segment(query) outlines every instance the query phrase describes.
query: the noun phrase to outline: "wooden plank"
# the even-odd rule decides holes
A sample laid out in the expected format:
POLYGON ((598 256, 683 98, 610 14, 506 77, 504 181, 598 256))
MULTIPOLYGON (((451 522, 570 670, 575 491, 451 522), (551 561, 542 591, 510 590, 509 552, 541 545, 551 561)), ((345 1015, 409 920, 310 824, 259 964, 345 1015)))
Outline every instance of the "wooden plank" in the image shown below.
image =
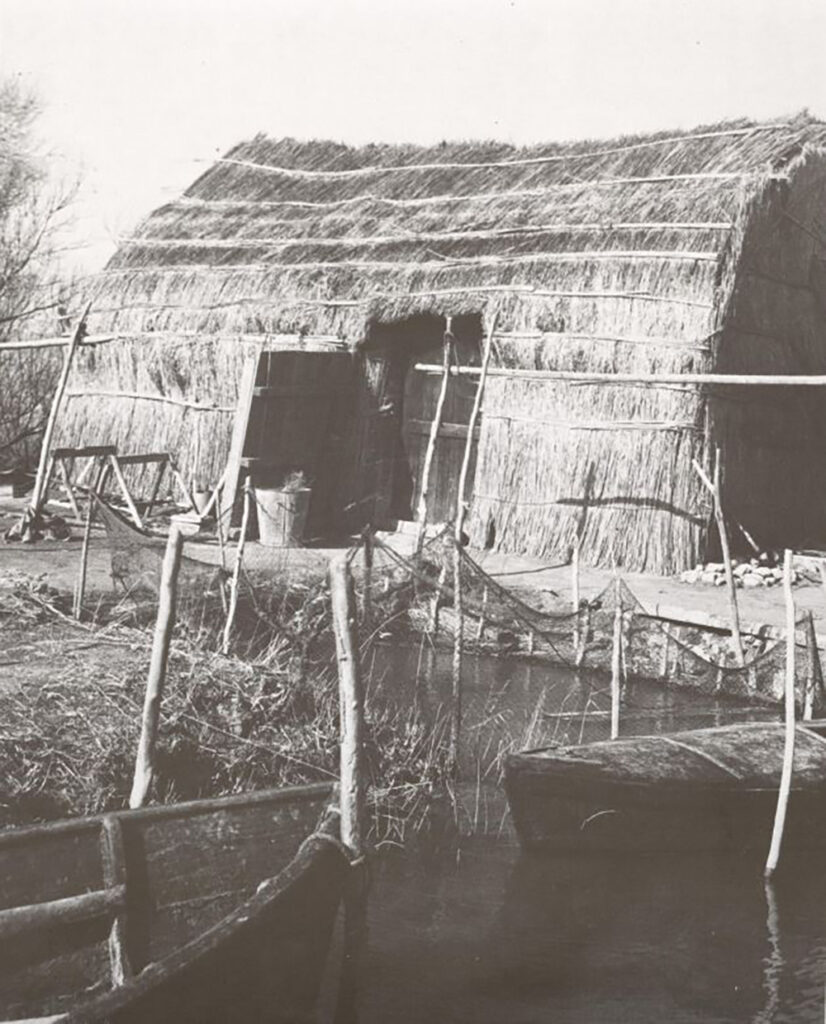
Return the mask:
POLYGON ((235 417, 225 473, 223 490, 221 495, 220 512, 223 524, 229 528, 237 491, 243 453, 254 395, 255 382, 260 355, 256 349, 244 362, 240 375, 235 417))
POLYGON ((123 884, 105 889, 30 905, 0 910, 0 940, 5 941, 45 929, 70 925, 109 915, 125 905, 126 891, 123 884))
POLYGON ((103 445, 99 446, 88 446, 77 448, 73 448, 67 447, 54 449, 53 454, 54 458, 73 458, 97 456, 108 456, 117 453, 117 448, 113 445, 103 445))
MULTIPOLYGON (((439 426, 437 436, 441 438, 455 438, 466 439, 468 431, 468 424, 456 423, 443 423, 439 426)), ((431 430, 431 424, 423 420, 407 420, 404 426, 404 432, 414 435, 429 435, 431 430)), ((474 440, 479 439, 481 428, 477 426, 473 432, 474 440)))
POLYGON ((253 389, 254 397, 266 400, 280 398, 305 398, 309 397, 322 398, 329 398, 336 392, 331 388, 321 388, 316 385, 296 384, 257 386, 253 389))
POLYGON ((139 465, 143 465, 161 461, 165 462, 169 460, 170 456, 168 452, 159 452, 155 453, 135 454, 126 455, 120 454, 116 455, 121 466, 139 465))

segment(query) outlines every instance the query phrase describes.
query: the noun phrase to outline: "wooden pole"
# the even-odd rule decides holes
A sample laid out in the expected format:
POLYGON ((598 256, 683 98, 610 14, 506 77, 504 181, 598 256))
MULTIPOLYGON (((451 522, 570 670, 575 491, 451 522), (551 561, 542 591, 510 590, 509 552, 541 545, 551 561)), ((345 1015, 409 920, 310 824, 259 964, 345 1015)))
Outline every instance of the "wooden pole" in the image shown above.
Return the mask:
POLYGON ((447 317, 443 343, 443 376, 428 440, 422 472, 421 490, 417 510, 417 519, 419 524, 416 549, 419 553, 423 546, 427 522, 427 501, 432 467, 450 379, 450 364, 452 341, 452 317, 447 317))
POLYGON ((572 636, 575 662, 578 666, 578 654, 580 647, 580 628, 579 617, 580 595, 579 562, 579 537, 577 536, 574 541, 571 558, 572 584, 572 610, 574 615, 573 638, 572 636))
POLYGON ((31 513, 39 513, 44 495, 46 469, 59 410, 66 387, 72 363, 77 347, 81 343, 85 333, 86 320, 92 303, 87 302, 82 311, 66 349, 62 368, 41 443, 41 448, 36 478, 30 506, 31 513))
POLYGON ((455 622, 452 668, 452 709, 450 743, 450 762, 454 773, 458 768, 462 714, 462 686, 461 682, 464 630, 464 616, 461 573, 461 556, 464 520, 466 512, 465 494, 475 429, 480 415, 488 367, 490 362, 494 332, 498 313, 493 313, 485 340, 480 377, 468 425, 463 458, 458 479, 454 528, 453 563, 453 598, 455 622))
POLYGON ((222 639, 222 652, 225 656, 229 652, 230 640, 237 607, 239 580, 242 565, 250 514, 252 491, 251 483, 249 478, 245 481, 244 488, 243 512, 235 563, 230 584, 230 593, 229 606, 222 639))
POLYGON ((731 633, 738 663, 741 667, 745 665, 745 655, 741 635, 739 613, 727 530, 721 500, 721 458, 719 445, 715 449, 715 460, 712 482, 695 459, 693 465, 695 470, 712 495, 714 514, 720 540, 729 600, 731 623, 731 633))
POLYGON ((575 657, 575 665, 578 669, 584 664, 587 642, 590 630, 590 605, 586 602, 584 609, 584 620, 581 624, 579 631, 579 645, 575 657))
POLYGON ((171 637, 175 620, 177 579, 181 561, 183 537, 174 525, 170 531, 162 567, 159 594, 159 602, 144 703, 141 731, 129 804, 130 808, 142 807, 147 800, 155 769, 155 752, 161 705, 171 637))
POLYGON ((339 557, 331 561, 329 570, 333 624, 336 644, 339 685, 341 754, 340 761, 341 840, 358 857, 364 854, 365 827, 364 812, 366 791, 363 763, 363 743, 364 727, 363 692, 358 653, 359 648, 356 604, 352 577, 345 558, 339 557))
POLYGON ((492 351, 492 345, 496 323, 498 318, 498 312, 494 312, 490 321, 485 342, 479 380, 468 425, 465 447, 458 482, 457 504, 454 534, 457 543, 461 543, 466 507, 465 494, 474 434, 481 411, 483 397, 492 351))
MULTIPOLYGON (((744 375, 717 373, 626 373, 525 369, 507 367, 497 367, 490 370, 490 375, 526 380, 551 381, 555 380, 586 384, 617 384, 710 385, 772 387, 826 387, 826 375, 752 374, 744 375)), ((475 376, 481 372, 478 366, 451 367, 450 375, 475 376)), ((441 367, 433 364, 417 363, 415 369, 423 372, 436 373, 441 372, 441 367)))
POLYGON ((611 739, 617 739, 619 735, 619 720, 621 693, 622 626, 623 622, 621 581, 618 575, 615 579, 615 606, 613 630, 611 673, 611 739))
POLYGON ((785 684, 785 736, 782 771, 774 824, 770 848, 765 868, 765 877, 771 877, 778 866, 792 779, 795 741, 795 610, 792 588, 792 552, 787 548, 784 553, 784 572, 783 583, 786 611, 786 661, 785 684))
POLYGON ((372 529, 369 524, 364 530, 363 536, 364 578, 364 591, 363 610, 365 621, 368 625, 372 622, 372 575, 374 556, 372 529))
POLYGON ((809 610, 806 621, 808 668, 803 714, 803 719, 809 721, 813 718, 814 697, 820 678, 820 663, 813 613, 809 610))
POLYGON ((488 600, 488 587, 484 585, 483 589, 480 614, 478 620, 476 636, 477 641, 483 640, 486 623, 486 612, 488 600))
POLYGON ((451 770, 456 773, 458 769, 462 715, 462 685, 461 680, 462 668, 464 622, 461 571, 461 543, 454 538, 453 557, 453 598, 455 622, 452 667, 452 707, 449 757, 451 770))
POLYGON ((81 617, 86 584, 89 548, 91 540, 91 532, 97 498, 103 489, 105 480, 108 474, 108 466, 104 461, 99 468, 98 475, 93 487, 88 493, 88 507, 84 527, 84 531, 77 582, 73 605, 73 614, 75 619, 79 621, 81 617))
POLYGON ((102 818, 101 841, 101 854, 104 883, 108 889, 115 887, 122 887, 125 894, 125 904, 122 910, 116 911, 111 925, 108 944, 109 952, 111 984, 115 987, 122 985, 134 975, 134 966, 131 959, 129 946, 128 911, 128 885, 124 837, 120 820, 116 815, 108 814, 102 818))

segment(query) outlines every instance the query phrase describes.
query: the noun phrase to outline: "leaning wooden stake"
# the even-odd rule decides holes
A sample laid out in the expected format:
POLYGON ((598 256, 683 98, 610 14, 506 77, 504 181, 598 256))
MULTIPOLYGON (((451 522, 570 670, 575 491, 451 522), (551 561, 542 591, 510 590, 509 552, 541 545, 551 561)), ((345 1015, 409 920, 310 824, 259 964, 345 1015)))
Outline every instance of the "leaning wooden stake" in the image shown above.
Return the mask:
POLYGON ((420 552, 424 543, 427 521, 427 503, 432 467, 450 379, 450 361, 453 341, 452 328, 452 317, 447 317, 443 345, 443 376, 428 440, 422 472, 421 490, 417 509, 418 531, 416 551, 420 552))
POLYGON ((44 496, 46 468, 49 463, 49 454, 60 407, 67 383, 74 355, 86 332, 86 321, 91 305, 87 302, 78 320, 65 352, 62 370, 56 388, 42 440, 36 479, 29 509, 35 514, 39 512, 44 496))
POLYGON ((451 769, 454 773, 458 770, 462 715, 462 686, 461 682, 462 668, 464 621, 461 572, 461 543, 454 539, 453 558, 453 599, 455 623, 454 628, 454 640, 452 664, 452 707, 449 757, 451 769))
POLYGON ((488 599, 488 587, 484 585, 483 589, 480 614, 479 615, 476 633, 477 642, 483 640, 486 624, 486 614, 488 599))
POLYGON ((813 716, 815 692, 820 680, 820 668, 819 655, 813 613, 809 611, 806 620, 808 667, 803 713, 803 719, 807 721, 811 720, 813 716))
POLYGON ((579 665, 580 635, 580 591, 579 568, 579 537, 575 537, 571 558, 572 582, 572 610, 574 615, 573 638, 572 636, 575 664, 579 665))
POLYGON ((615 606, 613 632, 611 672, 611 730, 610 739, 616 739, 619 735, 619 724, 621 689, 622 644, 623 622, 621 581, 618 575, 615 580, 615 606))
POLYGON ((464 616, 461 574, 461 559, 464 521, 466 513, 465 493, 475 430, 480 416, 487 374, 491 357, 493 337, 498 314, 494 312, 488 327, 483 354, 481 372, 468 425, 463 458, 458 479, 454 528, 453 563, 453 599, 455 620, 454 643, 452 669, 452 707, 450 745, 450 763, 455 772, 458 767, 462 714, 462 687, 461 683, 464 628, 464 616))
POLYGON ((731 632, 736 656, 741 667, 745 665, 745 655, 741 635, 739 613, 727 530, 721 502, 721 458, 719 445, 715 450, 715 461, 712 481, 696 460, 692 461, 694 468, 701 480, 710 491, 713 499, 713 508, 720 541, 730 606, 731 632))
POLYGON ((180 567, 183 539, 177 528, 173 527, 169 535, 161 573, 158 610, 151 655, 143 712, 142 725, 129 804, 132 809, 143 806, 147 800, 155 769, 155 750, 167 663, 172 631, 175 620, 177 578, 180 567))
POLYGON ((783 583, 786 611, 786 661, 785 684, 785 737, 782 772, 770 849, 765 868, 765 876, 770 877, 776 869, 779 861, 793 771, 795 739, 795 610, 792 589, 792 552, 787 548, 784 554, 784 572, 783 583))
POLYGON ((104 463, 100 468, 95 482, 88 494, 88 507, 84 526, 84 530, 77 581, 73 604, 73 617, 79 621, 81 617, 86 585, 89 549, 91 541, 91 533, 97 497, 103 490, 104 484, 108 474, 108 466, 104 463))
POLYGON ((364 854, 364 827, 365 785, 363 763, 364 720, 363 715, 363 688, 360 671, 356 601, 352 578, 346 558, 338 557, 331 562, 329 571, 333 625, 335 637, 339 680, 340 727, 341 744, 340 765, 341 836, 342 841, 357 857, 364 854))
POLYGON ((485 341, 480 376, 468 425, 465 445, 458 483, 457 500, 454 534, 457 543, 461 543, 466 509, 465 495, 474 435, 481 411, 485 387, 492 351, 492 344, 498 315, 495 311, 490 320, 485 341))
POLYGON ((230 584, 230 591, 229 606, 222 639, 222 653, 226 655, 229 651, 231 635, 237 608, 238 589, 250 514, 252 491, 251 481, 247 478, 244 487, 243 512, 235 563, 230 584))
POLYGON ((369 625, 372 620, 372 592, 373 572, 374 550, 372 528, 368 525, 365 529, 363 535, 364 579, 364 588, 363 611, 365 622, 369 625))

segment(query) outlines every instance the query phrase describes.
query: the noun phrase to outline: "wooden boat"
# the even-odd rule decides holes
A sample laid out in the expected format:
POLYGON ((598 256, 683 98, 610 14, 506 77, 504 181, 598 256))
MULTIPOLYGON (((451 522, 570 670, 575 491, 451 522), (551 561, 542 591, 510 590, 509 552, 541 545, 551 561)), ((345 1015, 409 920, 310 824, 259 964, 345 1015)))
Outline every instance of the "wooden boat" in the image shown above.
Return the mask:
MULTIPOLYGON (((770 842, 781 772, 785 730, 781 724, 761 722, 526 751, 509 756, 505 765, 505 786, 515 827, 524 848, 563 852, 741 850, 756 846, 765 854, 770 842)), ((784 847, 826 846, 826 719, 797 725, 792 789, 784 834, 784 847)))
POLYGON ((145 808, 0 833, 0 873, 3 908, 0 912, 0 1020, 33 1019, 120 1024, 182 1022, 201 1024, 262 1021, 294 1024, 312 1019, 350 860, 339 838, 338 812, 328 807, 333 787, 326 784, 270 790, 248 795, 145 808))

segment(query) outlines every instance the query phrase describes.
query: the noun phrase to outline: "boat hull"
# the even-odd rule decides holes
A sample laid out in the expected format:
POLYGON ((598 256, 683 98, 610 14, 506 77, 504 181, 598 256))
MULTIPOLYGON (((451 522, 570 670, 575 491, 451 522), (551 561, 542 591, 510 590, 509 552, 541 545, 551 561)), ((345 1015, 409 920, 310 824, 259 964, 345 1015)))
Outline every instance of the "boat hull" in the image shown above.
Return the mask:
POLYGON ((294 1022, 311 1019, 325 967, 336 915, 350 868, 345 848, 339 843, 338 814, 327 809, 333 787, 319 784, 117 813, 101 818, 78 819, 0 834, 0 881, 4 882, 0 914, 0 1020, 54 1016, 74 1022, 215 1022, 245 1021, 294 1022), (72 919, 54 917, 56 909, 80 901, 88 908, 106 894, 112 909, 72 919), (102 854, 103 839, 114 827, 121 837, 121 857, 116 879, 102 854), (113 987, 113 939, 115 935, 126 970, 122 983, 113 987), (41 927, 15 918, 22 915, 50 915, 41 927))
MULTIPOLYGON (((562 853, 735 851, 768 850, 777 803, 777 788, 735 784, 710 786, 629 783, 621 780, 579 778, 555 765, 553 759, 520 754, 511 756, 506 763, 505 786, 514 825, 523 848, 562 853)), ((784 834, 784 849, 826 847, 826 787, 811 787, 791 792, 784 834)))

